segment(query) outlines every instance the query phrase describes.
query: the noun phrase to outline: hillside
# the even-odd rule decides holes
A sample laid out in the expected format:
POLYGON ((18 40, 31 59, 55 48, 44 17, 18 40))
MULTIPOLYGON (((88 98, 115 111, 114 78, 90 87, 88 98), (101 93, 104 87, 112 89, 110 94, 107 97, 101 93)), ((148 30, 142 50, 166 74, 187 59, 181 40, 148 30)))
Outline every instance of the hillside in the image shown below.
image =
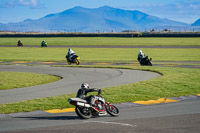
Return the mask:
POLYGON ((75 7, 71 9, 58 13, 54 14, 50 14, 46 16, 36 20, 28 19, 22 22, 16 23, 0 24, 0 30, 7 31, 19 31, 23 32, 32 31, 48 32, 55 31, 78 32, 110 32, 114 31, 115 32, 119 32, 123 30, 132 30, 143 31, 147 29, 159 28, 162 29, 174 27, 173 28, 184 26, 189 26, 188 24, 167 19, 164 19, 149 15, 136 10, 132 11, 119 9, 106 6, 97 8, 92 9, 81 7, 75 7))
POLYGON ((200 19, 199 19, 193 23, 192 26, 200 26, 200 19))

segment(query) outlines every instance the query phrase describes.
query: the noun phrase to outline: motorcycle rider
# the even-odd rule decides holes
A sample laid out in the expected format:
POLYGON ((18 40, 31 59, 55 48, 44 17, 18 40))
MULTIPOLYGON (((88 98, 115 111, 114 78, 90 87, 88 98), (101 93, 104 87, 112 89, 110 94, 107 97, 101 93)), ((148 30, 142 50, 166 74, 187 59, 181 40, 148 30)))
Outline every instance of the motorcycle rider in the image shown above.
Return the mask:
POLYGON ((41 43, 41 47, 47 47, 47 43, 44 39, 41 43))
POLYGON ((75 53, 70 47, 68 50, 67 56, 66 54, 66 58, 70 61, 71 61, 72 56, 76 54, 75 53))
POLYGON ((23 47, 22 41, 20 40, 18 40, 18 44, 17 45, 18 47, 22 46, 23 47))
POLYGON ((138 58, 137 58, 140 63, 140 64, 147 58, 149 57, 145 55, 142 51, 143 50, 139 50, 138 58))
POLYGON ((89 88, 89 85, 86 83, 82 83, 81 86, 82 87, 78 90, 77 95, 76 97, 79 98, 86 100, 87 102, 93 106, 95 106, 95 96, 94 95, 86 96, 88 92, 98 92, 98 95, 102 94, 101 93, 101 89, 93 88, 89 88))

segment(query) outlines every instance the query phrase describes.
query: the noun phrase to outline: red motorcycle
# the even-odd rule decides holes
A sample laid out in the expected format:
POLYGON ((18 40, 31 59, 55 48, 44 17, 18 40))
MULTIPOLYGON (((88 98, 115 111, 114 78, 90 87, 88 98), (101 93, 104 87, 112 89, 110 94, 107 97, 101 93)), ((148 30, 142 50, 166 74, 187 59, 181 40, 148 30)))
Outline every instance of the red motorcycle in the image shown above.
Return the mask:
POLYGON ((102 116, 107 116, 105 115, 110 114, 112 116, 117 116, 119 115, 119 111, 117 107, 113 105, 108 102, 106 102, 102 96, 98 95, 96 96, 95 97, 95 105, 93 106, 87 103, 87 101, 83 99, 77 98, 70 98, 69 97, 68 102, 71 104, 75 106, 75 111, 78 116, 83 119, 88 119, 92 117, 93 115, 93 117, 102 116))

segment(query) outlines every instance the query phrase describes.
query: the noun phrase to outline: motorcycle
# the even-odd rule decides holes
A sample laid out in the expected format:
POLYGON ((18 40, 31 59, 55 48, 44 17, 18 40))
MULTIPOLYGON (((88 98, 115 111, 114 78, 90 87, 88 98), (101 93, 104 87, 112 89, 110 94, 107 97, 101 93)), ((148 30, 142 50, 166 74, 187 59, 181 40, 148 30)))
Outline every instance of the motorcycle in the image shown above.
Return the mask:
POLYGON ((44 42, 41 43, 41 47, 47 47, 47 42, 42 41, 44 42))
POLYGON ((138 60, 140 64, 140 65, 145 66, 145 65, 148 66, 152 66, 151 60, 153 59, 151 58, 149 59, 147 55, 145 58, 144 58, 140 61, 138 60))
POLYGON ((66 58, 69 65, 71 65, 71 63, 76 63, 76 65, 79 65, 80 63, 79 59, 81 58, 75 54, 72 55, 71 54, 69 58, 66 54, 66 58))
POLYGON ((21 41, 18 41, 17 46, 19 47, 23 47, 23 45, 21 41))
POLYGON ((110 114, 112 116, 117 116, 119 115, 119 111, 117 107, 113 105, 112 105, 108 102, 106 102, 102 96, 98 95, 96 96, 95 97, 95 105, 91 106, 93 105, 88 104, 86 100, 78 98, 70 98, 69 97, 68 102, 71 104, 75 106, 75 111, 78 116, 83 119, 88 119, 92 117, 105 116, 108 114, 110 114))

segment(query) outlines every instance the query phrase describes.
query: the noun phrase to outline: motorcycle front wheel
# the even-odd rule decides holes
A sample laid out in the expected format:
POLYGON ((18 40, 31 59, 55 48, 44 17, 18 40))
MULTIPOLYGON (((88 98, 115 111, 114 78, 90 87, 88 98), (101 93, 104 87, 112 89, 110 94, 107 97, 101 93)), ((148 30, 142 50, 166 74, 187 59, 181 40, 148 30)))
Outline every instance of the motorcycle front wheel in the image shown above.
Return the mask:
POLYGON ((151 66, 152 66, 152 64, 150 60, 148 60, 148 65, 151 66))
POLYGON ((76 106, 75 111, 78 116, 83 119, 88 119, 92 117, 92 114, 90 109, 88 108, 76 106))
POLYGON ((75 61, 76 65, 79 65, 80 64, 79 60, 77 60, 75 61))
POLYGON ((149 62, 149 66, 152 66, 152 64, 153 63, 149 62))
POLYGON ((119 111, 117 107, 113 105, 109 104, 106 103, 106 109, 108 113, 112 116, 119 116, 119 111))

